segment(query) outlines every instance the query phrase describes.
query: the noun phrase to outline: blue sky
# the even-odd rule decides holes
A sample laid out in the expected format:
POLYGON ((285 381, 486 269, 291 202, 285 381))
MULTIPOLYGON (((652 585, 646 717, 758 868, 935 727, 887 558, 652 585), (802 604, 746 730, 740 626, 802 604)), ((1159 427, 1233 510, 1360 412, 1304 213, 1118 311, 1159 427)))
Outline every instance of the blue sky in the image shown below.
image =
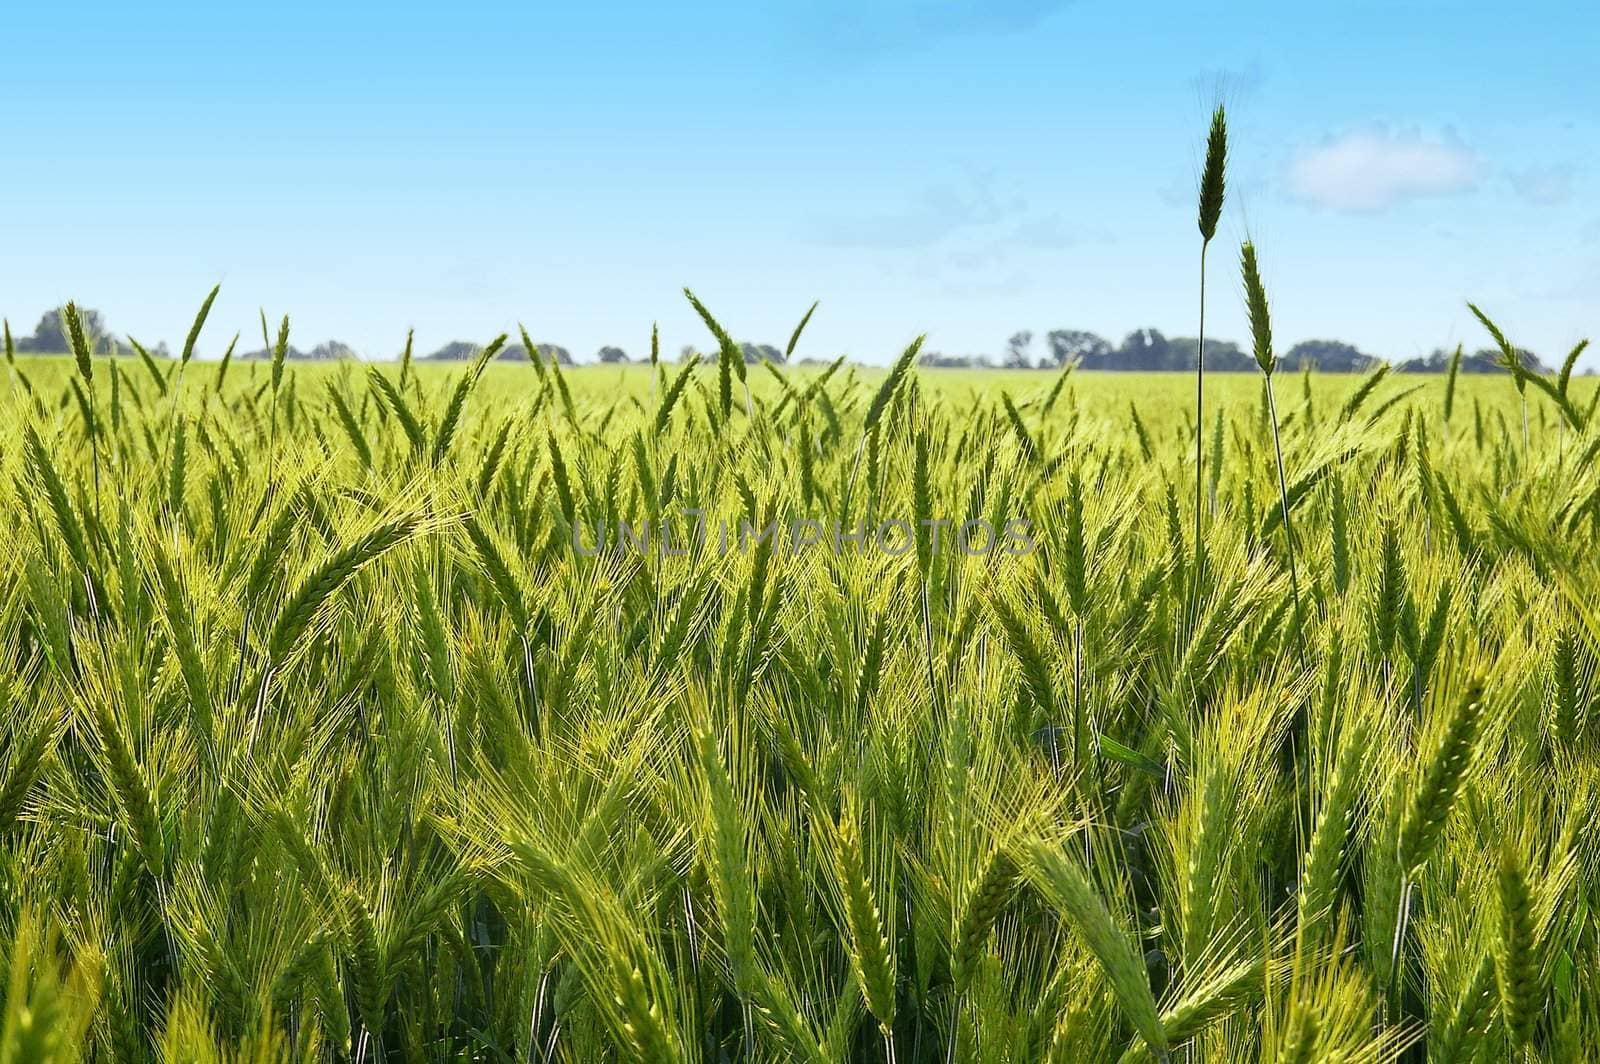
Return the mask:
POLYGON ((393 356, 411 325, 423 351, 456 338, 483 341, 518 322, 587 358, 603 343, 643 356, 654 319, 668 351, 707 340, 678 291, 691 285, 740 339, 782 343, 806 305, 822 300, 801 352, 884 362, 919 331, 943 352, 998 352, 1015 329, 1090 328, 1115 340, 1137 326, 1193 335, 1198 245, 1193 200, 1205 121, 1214 100, 1230 105, 1234 153, 1229 202, 1213 257, 1215 335, 1244 337, 1234 260, 1239 239, 1256 238, 1281 341, 1334 336, 1396 360, 1481 337, 1463 302, 1480 301, 1518 342, 1554 361, 1600 319, 1600 86, 1590 73, 1600 14, 1573 4, 1383 3, 1209 5, 1039 0, 829 0, 730 4, 422 2, 243 5, 80 2, 69 10, 13 3, 0 16, 0 311, 25 333, 43 310, 71 298, 101 309, 114 330, 177 345, 208 286, 224 284, 202 351, 212 356, 236 329, 258 344, 257 308, 291 314, 301 347, 337 337, 371 357, 393 356))

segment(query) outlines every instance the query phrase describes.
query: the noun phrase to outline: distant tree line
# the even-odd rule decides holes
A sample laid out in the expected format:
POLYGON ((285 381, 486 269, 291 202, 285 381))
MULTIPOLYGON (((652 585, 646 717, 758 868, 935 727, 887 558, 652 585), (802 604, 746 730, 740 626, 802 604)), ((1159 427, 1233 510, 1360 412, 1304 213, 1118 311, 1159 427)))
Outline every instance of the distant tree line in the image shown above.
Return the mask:
MULTIPOLYGON (((70 347, 60 309, 53 309, 43 314, 31 335, 13 335, 16 351, 24 353, 57 354, 69 352, 70 347)), ((132 355, 133 348, 109 334, 105 328, 101 313, 95 310, 80 308, 79 315, 88 340, 97 354, 132 355)), ((153 355, 166 356, 169 352, 163 342, 148 350, 153 355)))
MULTIPOLYGON (((418 356, 421 361, 463 361, 472 359, 483 350, 483 344, 458 340, 446 344, 433 352, 418 356)), ((536 350, 546 359, 553 359, 563 365, 575 364, 569 349, 552 343, 535 343, 536 350)), ((524 361, 528 358, 526 348, 520 343, 512 343, 503 347, 496 356, 497 361, 524 361)))
MULTIPOLYGON (((1034 355, 1035 337, 1031 331, 1018 331, 1007 340, 1003 356, 948 354, 930 350, 922 355, 919 363, 925 367, 1036 369, 1054 369, 1073 363, 1083 370, 1157 372, 1194 371, 1199 345, 1193 337, 1168 337, 1152 327, 1130 331, 1119 346, 1088 330, 1056 329, 1044 334, 1041 354, 1034 355)), ((1280 356, 1280 366, 1294 372, 1308 365, 1324 372, 1367 372, 1382 360, 1341 341, 1315 339, 1298 342, 1280 356)), ((63 354, 70 348, 59 309, 43 313, 32 334, 14 336, 17 351, 25 353, 63 354)), ((1253 356, 1233 341, 1212 339, 1206 343, 1206 369, 1222 372, 1256 370, 1253 356)), ((108 333, 100 312, 86 308, 79 313, 97 354, 132 355, 133 347, 108 333)), ((306 351, 292 345, 286 351, 287 360, 326 361, 360 358, 350 345, 331 339, 306 351)), ((1447 371, 1454 352, 1436 348, 1429 356, 1395 363, 1395 373, 1438 373, 1447 371)), ((466 361, 483 349, 480 344, 458 339, 417 358, 424 361, 466 361)), ((1462 354, 1461 373, 1498 372, 1499 352, 1486 348, 1462 354)), ((783 351, 771 344, 743 342, 739 344, 746 364, 785 362, 783 351)), ((563 365, 576 364, 569 348, 553 343, 535 343, 538 353, 563 365)), ((608 365, 630 362, 625 349, 607 344, 598 349, 595 360, 608 365)), ((525 361, 527 353, 522 343, 511 343, 498 352, 497 360, 525 361)), ((1551 372, 1533 352, 1521 350, 1524 363, 1532 372, 1551 372)), ((270 351, 264 348, 238 354, 241 359, 269 359, 270 351)), ((168 345, 161 343, 147 349, 155 357, 171 357, 168 345)), ((685 344, 679 355, 685 360, 700 349, 685 344)))
MULTIPOLYGON (((1034 334, 1028 330, 1015 333, 1006 342, 1005 354, 997 359, 986 355, 951 355, 939 352, 923 353, 919 363, 931 367, 996 367, 1012 369, 1053 369, 1072 363, 1085 370, 1143 372, 1194 371, 1200 344, 1194 337, 1167 337, 1153 327, 1131 331, 1118 346, 1093 332, 1060 328, 1045 334, 1042 355, 1033 356, 1034 334)), ((1342 341, 1314 339, 1298 342, 1280 356, 1279 366, 1294 372, 1308 365, 1324 372, 1366 372, 1384 361, 1342 341)), ((1257 368, 1252 354, 1231 341, 1212 339, 1206 341, 1205 362, 1207 370, 1251 372, 1257 368)), ((1414 373, 1445 372, 1454 353, 1438 348, 1428 356, 1395 363, 1395 372, 1414 373)), ((1464 373, 1497 372, 1498 351, 1486 348, 1463 354, 1460 370, 1464 373)), ((1533 352, 1522 350, 1523 363, 1532 371, 1549 372, 1533 352)))
MULTIPOLYGON (((763 361, 782 364, 786 361, 783 351, 771 344, 746 342, 738 343, 745 364, 755 364, 763 361)), ((680 349, 680 361, 686 360, 697 352, 703 354, 707 353, 694 345, 683 345, 680 349)))
MULTIPOLYGON (((334 340, 330 340, 305 351, 291 344, 285 348, 285 360, 322 361, 332 361, 358 358, 356 351, 347 344, 334 340)), ((242 353, 235 356, 246 360, 267 359, 271 357, 271 350, 265 348, 242 353)))

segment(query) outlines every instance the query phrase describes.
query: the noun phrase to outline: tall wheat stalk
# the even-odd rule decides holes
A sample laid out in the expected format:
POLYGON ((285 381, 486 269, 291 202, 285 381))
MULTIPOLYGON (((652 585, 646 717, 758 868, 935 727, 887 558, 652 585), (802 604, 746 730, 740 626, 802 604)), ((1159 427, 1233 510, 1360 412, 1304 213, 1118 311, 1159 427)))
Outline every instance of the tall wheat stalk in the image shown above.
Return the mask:
POLYGON ((1420 869, 1434 851, 1475 755, 1482 710, 1482 686, 1475 681, 1457 701, 1454 709, 1438 731, 1421 766, 1421 773, 1397 827, 1397 863, 1401 878, 1386 994, 1391 1018, 1399 1017, 1400 972, 1411 908, 1410 898, 1420 869))
MULTIPOLYGON (((196 343, 220 288, 218 283, 206 296, 191 327, 182 350, 169 405, 169 419, 164 454, 171 453, 172 444, 179 427, 179 405, 184 372, 193 356, 196 343)), ((172 517, 172 529, 175 551, 177 547, 178 530, 182 516, 174 505, 172 517)))
POLYGON ((64 308, 62 316, 67 328, 69 341, 74 356, 77 371, 88 397, 89 417, 87 427, 91 448, 93 474, 95 533, 88 538, 98 551, 100 529, 104 529, 101 522, 100 489, 100 430, 93 377, 92 351, 84 331, 80 315, 74 303, 69 301, 64 308))
POLYGON ((8 383, 13 402, 16 400, 17 386, 15 346, 10 328, 8 319, 0 319, 0 331, 3 331, 3 348, 8 374, 8 383))
POLYGON ((1520 403, 1524 459, 1529 457, 1531 450, 1531 439, 1526 384, 1530 374, 1523 362, 1522 354, 1507 338, 1501 329, 1476 304, 1468 302, 1468 308, 1493 339, 1499 351, 1498 364, 1511 374, 1513 384, 1518 394, 1520 403))
POLYGON ((1244 281, 1247 311, 1251 332, 1254 357, 1263 374, 1273 441, 1294 610, 1294 627, 1298 654, 1303 665, 1305 660, 1305 635, 1295 555, 1295 540, 1291 518, 1291 507, 1273 386, 1273 374, 1277 361, 1273 346, 1269 306, 1259 271, 1254 244, 1248 241, 1241 247, 1241 273, 1244 281))
POLYGON ((1224 203, 1227 142, 1225 109, 1220 104, 1213 112, 1207 142, 1206 155, 1199 188, 1198 225, 1202 240, 1200 260, 1200 316, 1197 349, 1195 424, 1195 553, 1197 569, 1202 557, 1204 458, 1204 371, 1207 250, 1215 235, 1224 203))

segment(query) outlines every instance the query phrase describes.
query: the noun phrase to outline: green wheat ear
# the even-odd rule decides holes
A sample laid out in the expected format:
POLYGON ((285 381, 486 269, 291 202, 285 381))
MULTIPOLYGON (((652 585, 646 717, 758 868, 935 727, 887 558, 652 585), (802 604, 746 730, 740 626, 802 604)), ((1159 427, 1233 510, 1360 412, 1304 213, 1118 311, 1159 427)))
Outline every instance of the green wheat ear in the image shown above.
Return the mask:
POLYGON ((1357 722, 1345 737, 1324 791, 1311 842, 1304 856, 1298 899, 1298 933, 1303 941, 1314 944, 1321 931, 1330 925, 1337 896, 1341 867, 1351 843, 1365 759, 1370 755, 1371 728, 1364 722, 1357 722))
POLYGON ((1254 356, 1264 376, 1264 389, 1273 442, 1280 493, 1281 510, 1294 609, 1294 628, 1297 650, 1303 662, 1305 654, 1305 638, 1296 559, 1294 530, 1291 519, 1291 504, 1272 378, 1277 361, 1274 351, 1268 302, 1261 278, 1254 243, 1247 241, 1241 247, 1241 270, 1245 287, 1247 311, 1251 331, 1254 356))
POLYGON ((955 925, 951 971, 955 989, 959 994, 967 990, 994 925, 1012 896, 1020 876, 1020 870, 1008 849, 1000 848, 990 852, 982 862, 981 870, 966 889, 955 925))
POLYGON ((1520 388, 1523 368, 1520 356, 1498 325, 1487 316, 1476 304, 1469 302, 1468 307, 1471 312, 1490 335, 1500 352, 1500 364, 1515 376, 1520 388))
POLYGON ((899 356, 872 399, 863 422, 863 432, 870 432, 879 421, 893 396, 910 372, 919 351, 926 338, 919 335, 899 356))
POLYGON ((274 396, 279 391, 287 353, 290 324, 290 317, 286 314, 282 317, 276 341, 272 349, 271 364, 271 385, 274 396))
POLYGON ((793 355, 801 336, 821 301, 815 301, 807 310, 798 323, 792 333, 785 350, 785 362, 792 361, 793 355))
POLYGON ((1400 826, 1398 841, 1399 865, 1409 875, 1427 860, 1439 838, 1473 760, 1482 709, 1482 686, 1475 683, 1461 697, 1424 761, 1422 773, 1400 826))
POLYGON ((405 542, 425 527, 423 519, 416 515, 405 515, 382 524, 353 540, 342 549, 328 558, 302 582, 286 601, 279 612, 268 642, 268 658, 274 666, 282 664, 319 611, 357 571, 389 550, 405 542))
POLYGON ((1200 182, 1198 224, 1203 240, 1208 243, 1214 238, 1223 207, 1225 194, 1225 175, 1227 156, 1227 139, 1225 109, 1220 105, 1213 111, 1207 142, 1207 152, 1200 182))
POLYGON ((1216 231, 1224 203, 1227 148, 1225 110, 1220 104, 1213 112, 1208 138, 1206 158, 1200 184, 1198 225, 1202 238, 1199 281, 1200 309, 1196 359, 1194 532, 1195 564, 1198 571, 1204 553, 1203 532, 1205 463, 1204 436, 1204 402, 1206 275, 1207 251, 1216 231))
POLYGON ((1459 370, 1463 356, 1464 346, 1459 343, 1451 359, 1449 365, 1443 411, 1443 419, 1447 424, 1452 419, 1459 370))
POLYGON ((1269 308, 1267 298, 1258 267, 1256 251, 1252 242, 1247 241, 1242 245, 1240 260, 1246 295, 1247 311, 1255 360, 1263 373, 1269 376, 1273 373, 1277 362, 1273 347, 1269 308))
POLYGON ((215 299, 221 290, 218 283, 208 294, 199 310, 188 334, 181 354, 180 365, 186 366, 191 359, 200 333, 210 312, 215 299))
POLYGON ((1557 387, 1560 395, 1565 396, 1568 392, 1572 375, 1578 360, 1591 342, 1587 339, 1583 339, 1574 346, 1563 361, 1558 377, 1557 387))
POLYGON ((30 732, 18 727, 10 737, 11 750, 3 781, 0 785, 0 837, 5 836, 16 823, 24 808, 25 803, 41 774, 45 759, 54 746, 56 738, 55 726, 47 723, 33 725, 30 732))
POLYGON ((1139 1035, 1160 1060, 1166 1056, 1169 1043, 1136 942, 1124 932, 1108 910, 1093 882, 1061 845, 1038 840, 1028 847, 1024 872, 1040 893, 1069 918, 1103 969, 1118 1002, 1139 1035))
POLYGON ((1534 904, 1526 869, 1514 843, 1507 841, 1502 847, 1496 883, 1499 906, 1499 920, 1495 959, 1495 967, 1500 993, 1502 1015, 1513 1043, 1520 1050, 1532 1040, 1534 1027, 1544 1005, 1536 947, 1534 904))
POLYGON ((93 367, 90 348, 85 335, 79 312, 74 302, 69 301, 63 309, 63 318, 67 327, 69 343, 75 359, 77 371, 85 384, 93 385, 93 367))
POLYGON ((519 324, 519 335, 522 341, 525 355, 533 366, 541 382, 545 381, 547 372, 536 345, 532 342, 526 329, 523 325, 519 324))
POLYGON ((506 343, 507 335, 502 333, 479 352, 466 372, 457 383, 437 430, 432 455, 432 463, 436 466, 440 464, 449 450, 467 399, 482 376, 488 364, 506 343))
POLYGON ((705 858, 711 869, 713 894, 724 925, 725 948, 737 992, 748 995, 755 986, 757 901, 746 850, 744 821, 733 779, 719 749, 716 737, 706 727, 696 726, 693 738, 699 757, 710 815, 705 858))
POLYGON ((732 381, 735 376, 741 381, 747 380, 742 351, 722 326, 691 290, 686 287, 682 291, 719 345, 719 402, 722 419, 726 419, 732 411, 732 381))
POLYGON ((833 869, 841 896, 846 927, 849 933, 848 953, 857 983, 870 1012, 887 1038, 892 1037, 896 1006, 896 957, 889 937, 895 925, 885 922, 878 903, 878 886, 873 883, 863 850, 859 804, 848 794, 834 832, 833 869))
POLYGON ((225 378, 233 357, 240 334, 236 332, 224 352, 220 362, 215 382, 215 390, 220 395, 222 391, 225 378))
POLYGON ((408 329, 405 343, 400 358, 400 372, 399 377, 401 386, 404 386, 413 367, 413 355, 414 329, 408 329))

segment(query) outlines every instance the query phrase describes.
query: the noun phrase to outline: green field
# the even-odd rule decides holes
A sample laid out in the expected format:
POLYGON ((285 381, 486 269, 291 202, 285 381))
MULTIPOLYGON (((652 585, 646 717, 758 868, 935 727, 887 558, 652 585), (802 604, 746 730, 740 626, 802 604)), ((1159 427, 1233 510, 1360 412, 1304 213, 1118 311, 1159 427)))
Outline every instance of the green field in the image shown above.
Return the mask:
POLYGON ((1276 375, 1282 484, 1260 376, 1207 376, 1201 509, 1196 514, 1193 377, 749 366, 713 356, 702 367, 397 366, 201 363, 19 358, 0 397, 0 705, 0 941, 11 961, 0 1060, 737 1061, 1577 1061, 1600 1047, 1595 659, 1600 643, 1600 444, 1589 379, 1515 389, 1511 379, 1276 375))

